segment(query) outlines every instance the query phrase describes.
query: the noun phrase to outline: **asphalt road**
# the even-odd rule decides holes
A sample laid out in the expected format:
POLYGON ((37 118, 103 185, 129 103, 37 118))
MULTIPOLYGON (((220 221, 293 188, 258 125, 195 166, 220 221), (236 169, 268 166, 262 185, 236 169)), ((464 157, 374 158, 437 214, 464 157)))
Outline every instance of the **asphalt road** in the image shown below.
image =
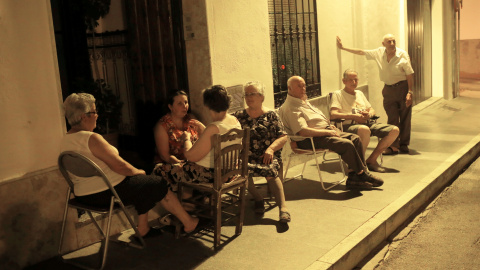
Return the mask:
POLYGON ((480 269, 480 159, 478 158, 448 187, 418 216, 387 245, 365 264, 355 269, 373 269, 377 270, 396 269, 480 269))

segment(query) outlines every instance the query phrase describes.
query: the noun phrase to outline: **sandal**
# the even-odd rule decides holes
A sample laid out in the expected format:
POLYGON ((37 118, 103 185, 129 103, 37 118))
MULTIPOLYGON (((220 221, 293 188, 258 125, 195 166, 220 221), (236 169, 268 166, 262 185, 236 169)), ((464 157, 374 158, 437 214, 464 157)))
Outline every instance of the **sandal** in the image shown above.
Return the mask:
POLYGON ((383 153, 383 155, 395 155, 399 153, 399 151, 397 150, 393 150, 393 148, 392 147, 388 147, 383 153))
POLYGON ((291 221, 291 214, 290 216, 289 212, 285 211, 280 211, 279 217, 279 221, 283 223, 287 223, 291 221))
POLYGON ((173 225, 172 216, 173 215, 169 213, 169 214, 164 215, 166 216, 161 217, 158 219, 159 223, 165 226, 173 225))

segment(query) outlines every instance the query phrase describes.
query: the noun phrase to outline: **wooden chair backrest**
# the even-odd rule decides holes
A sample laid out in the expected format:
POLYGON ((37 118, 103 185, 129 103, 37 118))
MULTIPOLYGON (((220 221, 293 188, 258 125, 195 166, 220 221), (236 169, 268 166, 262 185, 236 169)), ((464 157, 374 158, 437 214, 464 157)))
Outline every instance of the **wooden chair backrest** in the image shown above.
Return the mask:
POLYGON ((249 141, 250 131, 249 127, 244 129, 232 129, 224 134, 214 134, 212 137, 212 146, 214 150, 214 189, 219 190, 224 183, 237 176, 246 177, 248 176, 248 163, 249 141), (223 148, 221 147, 221 143, 224 142, 234 141, 239 139, 239 142, 234 144, 229 145, 223 148))

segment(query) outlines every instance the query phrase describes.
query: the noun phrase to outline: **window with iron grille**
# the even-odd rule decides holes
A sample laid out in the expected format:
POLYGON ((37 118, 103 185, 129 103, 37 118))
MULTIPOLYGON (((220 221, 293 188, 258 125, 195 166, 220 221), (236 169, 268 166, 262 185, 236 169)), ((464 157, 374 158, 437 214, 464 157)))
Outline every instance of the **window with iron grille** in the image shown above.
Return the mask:
POLYGON ((320 72, 319 64, 318 39, 316 5, 316 0, 269 0, 269 17, 271 49, 273 79, 274 83, 274 95, 276 108, 282 105, 287 95, 287 81, 290 76, 297 75, 303 77, 307 85, 307 94, 309 98, 321 95, 320 72))

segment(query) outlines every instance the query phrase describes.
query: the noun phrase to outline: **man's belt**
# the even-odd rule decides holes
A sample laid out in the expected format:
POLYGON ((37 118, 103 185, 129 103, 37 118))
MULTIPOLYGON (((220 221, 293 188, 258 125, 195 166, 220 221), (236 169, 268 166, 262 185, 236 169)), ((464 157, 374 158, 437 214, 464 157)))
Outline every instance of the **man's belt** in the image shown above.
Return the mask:
POLYGON ((405 80, 401 81, 400 81, 396 83, 391 85, 385 84, 385 86, 390 87, 394 87, 398 86, 403 83, 407 81, 405 80))

